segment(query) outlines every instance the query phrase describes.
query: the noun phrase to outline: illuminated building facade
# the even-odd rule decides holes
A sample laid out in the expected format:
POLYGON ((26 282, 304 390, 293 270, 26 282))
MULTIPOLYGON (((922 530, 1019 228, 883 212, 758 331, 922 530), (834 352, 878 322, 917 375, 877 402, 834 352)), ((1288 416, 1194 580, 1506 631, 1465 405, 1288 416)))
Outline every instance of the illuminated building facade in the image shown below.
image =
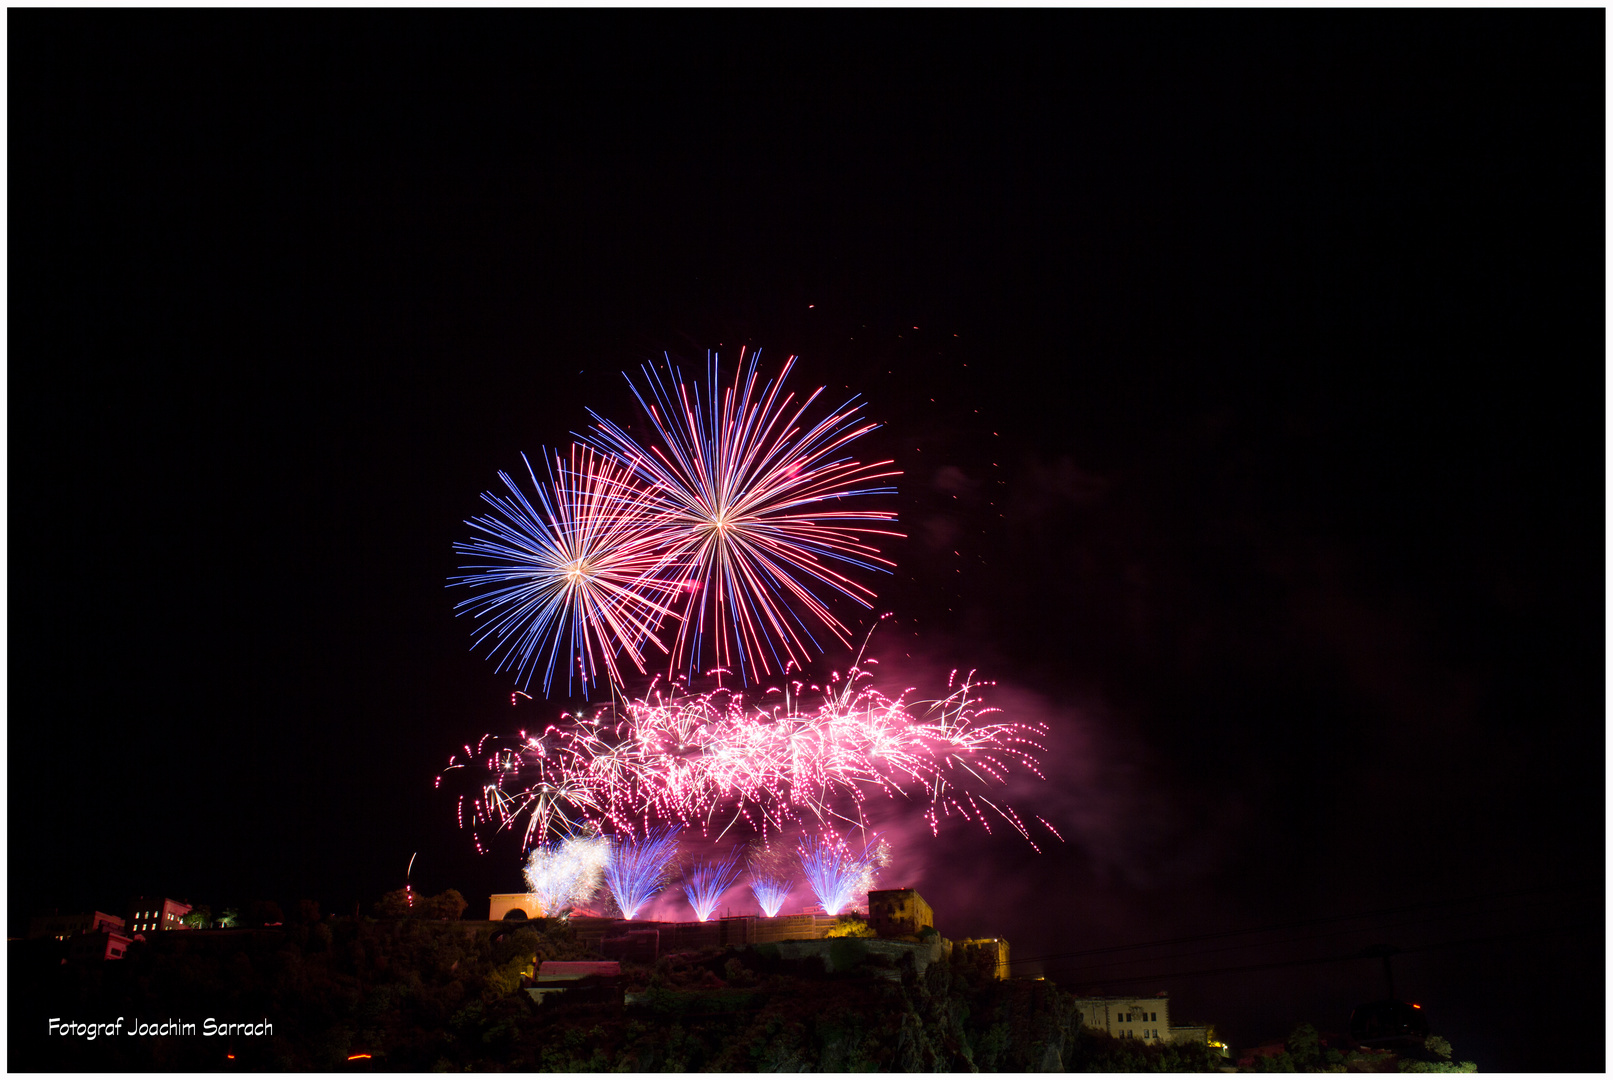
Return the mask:
POLYGON ((1144 997, 1077 997, 1075 1001, 1085 1027, 1105 1032, 1114 1038, 1128 1038, 1150 1043, 1162 1043, 1174 1041, 1169 1016, 1169 997, 1163 993, 1156 996, 1144 997))
POLYGON ((192 906, 168 898, 152 897, 136 897, 130 901, 124 924, 129 933, 139 933, 185 929, 182 919, 191 912, 192 906))

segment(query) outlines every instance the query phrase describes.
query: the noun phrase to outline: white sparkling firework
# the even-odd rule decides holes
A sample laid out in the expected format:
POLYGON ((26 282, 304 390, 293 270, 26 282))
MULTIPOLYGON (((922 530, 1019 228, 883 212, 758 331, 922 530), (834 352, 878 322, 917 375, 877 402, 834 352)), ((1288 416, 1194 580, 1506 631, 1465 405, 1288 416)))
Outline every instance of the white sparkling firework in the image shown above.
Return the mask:
POLYGON ((600 887, 611 850, 610 839, 601 836, 577 835, 541 845, 531 851, 524 870, 529 893, 543 916, 555 917, 567 909, 590 899, 600 887))

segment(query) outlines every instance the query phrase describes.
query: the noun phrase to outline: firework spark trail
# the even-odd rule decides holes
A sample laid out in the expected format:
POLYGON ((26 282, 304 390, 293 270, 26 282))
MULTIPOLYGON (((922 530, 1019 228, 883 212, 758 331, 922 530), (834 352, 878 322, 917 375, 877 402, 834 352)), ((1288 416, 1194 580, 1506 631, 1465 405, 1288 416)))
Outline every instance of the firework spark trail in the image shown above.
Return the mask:
POLYGON ((829 830, 818 833, 802 835, 798 849, 800 864, 806 881, 827 914, 836 916, 859 895, 866 895, 876 882, 877 872, 889 863, 889 844, 876 837, 870 839, 859 851, 845 840, 829 830))
POLYGON ((523 850, 552 835, 569 835, 599 817, 602 809, 597 800, 598 786, 566 759, 566 748, 550 745, 559 741, 553 727, 541 737, 529 737, 524 731, 512 747, 495 740, 491 749, 486 746, 492 736, 484 736, 473 752, 466 746, 464 762, 455 754, 435 782, 440 790, 444 777, 464 770, 468 776, 479 765, 483 778, 467 806, 466 794, 460 794, 455 808, 460 827, 471 829, 481 851, 480 830, 490 827, 495 833, 524 823, 523 850))
POLYGON ((684 871, 683 880, 685 894, 699 921, 706 922, 723 894, 737 879, 739 872, 739 864, 736 855, 730 854, 724 859, 696 860, 684 871))
POLYGON ((531 851, 524 871, 529 892, 544 916, 557 916, 566 909, 589 899, 599 888, 604 870, 609 860, 611 845, 607 838, 600 836, 576 835, 541 845, 531 851))
POLYGON ((492 637, 499 670, 512 669, 525 687, 541 668, 544 693, 549 694, 558 664, 566 667, 568 692, 575 675, 586 692, 603 671, 614 685, 622 681, 616 658, 624 654, 641 673, 645 671, 644 645, 650 641, 666 652, 656 630, 669 614, 677 583, 656 573, 667 561, 653 501, 626 466, 588 448, 572 446, 569 462, 556 455, 547 465, 547 484, 540 482, 523 454, 537 498, 536 506, 506 472, 498 473, 510 495, 482 494, 495 512, 465 522, 483 535, 453 546, 463 556, 481 561, 464 566, 449 583, 483 590, 455 605, 480 620, 475 647, 492 637))
POLYGON ((473 805, 474 819, 507 827, 525 815, 527 840, 592 823, 617 834, 636 835, 654 823, 698 828, 704 836, 738 825, 765 838, 804 821, 866 827, 869 799, 926 800, 925 820, 938 832, 940 815, 956 815, 990 829, 986 808, 1036 846, 1019 814, 984 795, 1017 768, 1041 776, 1035 757, 1047 729, 992 721, 977 697, 977 684, 966 678, 942 701, 908 705, 903 694, 890 699, 868 686, 868 674, 856 668, 823 690, 817 707, 803 707, 798 683, 780 692, 765 692, 755 706, 731 688, 696 696, 656 689, 636 700, 619 702, 525 740, 515 752, 500 751, 486 759, 491 776, 473 805))
POLYGON ((787 898, 794 883, 790 876, 797 864, 794 851, 782 844, 770 843, 764 840, 747 845, 745 856, 750 888, 764 914, 768 917, 776 916, 787 898))
POLYGON ((614 843, 609 860, 604 870, 604 881, 624 917, 630 920, 635 918, 637 911, 664 887, 667 882, 671 865, 675 862, 678 850, 677 838, 678 830, 674 828, 662 828, 648 831, 641 839, 619 839, 614 843))
POLYGON ((750 877, 750 888, 764 915, 770 918, 776 916, 787 898, 793 884, 792 880, 760 876, 754 870, 750 877))
POLYGON ((673 671, 684 661, 688 674, 710 667, 736 671, 747 686, 759 673, 785 670, 821 650, 803 614, 848 645, 847 631, 818 594, 822 587, 870 608, 874 593, 838 568, 889 571, 893 566, 869 540, 902 535, 873 525, 896 520, 894 511, 845 508, 842 500, 895 493, 893 487, 876 483, 901 474, 886 461, 863 465, 843 455, 847 445, 879 426, 862 418, 855 397, 813 424, 803 419, 824 388, 798 402, 782 388, 796 358, 790 356, 777 379, 758 386, 758 351, 746 363, 743 349, 732 386, 720 387, 716 354, 708 354, 706 386, 686 384, 677 368, 671 371, 671 385, 647 365, 644 370, 646 392, 628 382, 649 417, 659 444, 646 446, 620 426, 591 411, 596 424, 584 441, 621 462, 641 481, 662 527, 666 564, 684 588, 671 661, 673 671))

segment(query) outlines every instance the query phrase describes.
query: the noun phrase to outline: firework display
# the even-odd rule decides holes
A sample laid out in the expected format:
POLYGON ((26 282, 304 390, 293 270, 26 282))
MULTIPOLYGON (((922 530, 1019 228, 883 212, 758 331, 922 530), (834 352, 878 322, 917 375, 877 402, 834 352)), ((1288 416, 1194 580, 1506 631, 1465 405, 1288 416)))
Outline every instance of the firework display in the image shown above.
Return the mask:
POLYGON ((782 845, 763 842, 751 845, 745 858, 750 890, 765 916, 774 918, 782 908, 794 883, 789 875, 795 864, 792 853, 782 845))
POLYGON ((541 670, 543 691, 549 693, 558 666, 566 667, 568 690, 575 675, 587 689, 603 671, 615 685, 622 682, 616 658, 624 654, 641 673, 645 670, 643 646, 651 642, 666 651, 655 632, 677 587, 657 571, 667 563, 654 504, 626 467, 587 448, 573 447, 569 458, 549 461, 547 484, 540 481, 523 455, 537 498, 537 506, 507 473, 499 473, 510 495, 482 495, 496 513, 477 517, 466 523, 485 535, 454 545, 456 552, 480 561, 465 567, 450 583, 487 589, 455 605, 481 619, 476 645, 492 637, 499 670, 512 669, 523 687, 541 670))
POLYGON ((871 673, 859 666, 826 687, 803 687, 817 704, 808 706, 797 690, 761 693, 753 706, 742 692, 722 688, 699 696, 653 690, 643 698, 608 705, 525 739, 518 747, 483 755, 486 772, 481 792, 472 799, 471 826, 520 827, 530 839, 562 823, 566 829, 590 825, 621 835, 632 835, 649 824, 679 825, 720 837, 736 826, 765 838, 808 821, 865 827, 869 799, 923 801, 925 821, 937 833, 943 817, 976 822, 990 830, 993 815, 1036 846, 1032 833, 1015 809, 986 794, 1017 768, 1041 777, 1036 758, 1046 727, 994 721, 971 678, 956 681, 945 699, 919 704, 885 696, 871 686, 871 673))
POLYGON ((650 831, 640 839, 622 839, 615 842, 603 872, 605 884, 625 919, 633 919, 641 907, 657 894, 667 882, 671 866, 676 862, 678 851, 677 828, 662 828, 650 831))
POLYGON ((847 507, 843 500, 894 494, 894 487, 877 482, 899 475, 887 461, 864 465, 844 455, 849 444, 878 426, 860 417, 855 398, 816 421, 806 419, 822 388, 800 401, 782 388, 796 358, 790 357, 776 380, 759 383, 757 351, 746 362, 743 348, 733 385, 721 387, 715 355, 709 357, 705 385, 686 383, 674 368, 670 384, 650 367, 644 367, 644 389, 632 389, 650 417, 654 438, 643 442, 614 422, 599 416, 587 441, 632 469, 650 503, 648 512, 662 525, 667 562, 684 589, 672 652, 691 675, 708 667, 736 671, 743 683, 823 651, 810 626, 818 625, 849 646, 848 630, 823 602, 823 589, 871 609, 874 593, 842 570, 888 570, 895 565, 881 556, 871 540, 901 535, 874 525, 896 520, 892 510, 847 507))
POLYGON ((724 892, 733 885, 739 874, 739 861, 733 853, 724 858, 708 860, 695 860, 683 872, 683 884, 686 897, 700 922, 706 922, 724 892))
MULTIPOLYGON (((875 595, 855 574, 894 568, 876 547, 896 518, 876 497, 893 494, 891 461, 861 464, 847 450, 873 428, 854 397, 836 409, 815 409, 822 388, 800 399, 784 388, 794 357, 769 381, 742 349, 739 368, 726 385, 709 353, 705 381, 686 381, 674 366, 628 383, 651 422, 638 433, 599 415, 567 456, 546 457, 544 479, 526 462, 533 495, 501 471, 508 494, 483 493, 492 511, 468 522, 478 535, 454 549, 468 561, 449 583, 473 591, 455 610, 475 616, 476 637, 525 688, 536 679, 548 695, 564 667, 566 691, 609 683, 610 698, 512 740, 487 736, 452 759, 436 783, 461 782, 457 814, 482 851, 486 832, 520 832, 530 892, 544 913, 562 913, 604 887, 630 920, 667 884, 684 829, 710 843, 730 835, 748 846, 690 864, 683 873, 684 893, 703 922, 745 868, 758 907, 774 917, 801 878, 831 915, 866 893, 891 855, 874 822, 911 805, 936 835, 944 819, 1010 827, 1040 852, 1028 822, 997 793, 1016 772, 1037 776, 1048 728, 1001 720, 981 699, 982 683, 954 671, 942 695, 886 694, 874 684, 876 660, 859 652, 847 670, 813 680, 804 667, 828 636, 848 646, 850 630, 828 606, 839 597, 869 609, 875 595), (651 650, 663 655, 671 673, 649 677, 651 650), (636 669, 647 687, 629 695, 623 677, 636 669)), ((1058 837, 1045 818, 1028 819, 1058 837)))
POLYGON ((789 894, 793 881, 753 875, 750 879, 750 887, 753 895, 764 916, 771 918, 777 916, 789 894))
POLYGON ((548 740, 520 733, 511 746, 504 740, 485 734, 473 750, 468 744, 462 754, 453 754, 443 772, 436 778, 435 787, 442 789, 445 778, 471 777, 476 786, 471 792, 460 791, 455 805, 458 825, 472 832, 478 851, 485 851, 481 838, 485 830, 500 831, 521 825, 523 850, 531 848, 535 840, 558 834, 567 834, 586 825, 588 810, 598 810, 594 787, 586 775, 567 770, 561 756, 550 751, 548 740))
POLYGON ((833 832, 805 833, 799 841, 799 859, 804 878, 826 913, 834 916, 850 906, 856 896, 865 896, 875 883, 878 871, 890 862, 889 844, 875 836, 858 848, 833 832))
POLYGON ((577 835, 539 845, 531 851, 524 871, 528 890, 543 915, 556 916, 572 906, 585 902, 598 891, 611 851, 610 839, 600 836, 577 835))

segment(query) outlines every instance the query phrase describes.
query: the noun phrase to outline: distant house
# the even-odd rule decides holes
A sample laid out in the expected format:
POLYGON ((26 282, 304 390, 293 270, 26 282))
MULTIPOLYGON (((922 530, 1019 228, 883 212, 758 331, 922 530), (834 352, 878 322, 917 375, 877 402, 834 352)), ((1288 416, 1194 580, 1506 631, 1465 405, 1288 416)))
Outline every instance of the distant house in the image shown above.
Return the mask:
POLYGON ((136 933, 185 929, 182 919, 192 911, 192 905, 167 898, 137 897, 130 900, 124 926, 129 932, 136 933))
MULTIPOLYGON (((1148 997, 1076 997, 1075 1002, 1085 1027, 1105 1032, 1112 1037, 1134 1039, 1148 1043, 1163 1043, 1178 1041, 1170 1023, 1168 994, 1163 993, 1148 997)), ((1207 1041, 1208 1028, 1183 1028, 1183 1042, 1189 1037, 1192 1030, 1205 1033, 1197 1041, 1207 1041)))
POLYGON ((123 959, 134 940, 143 940, 143 935, 126 933, 120 929, 108 927, 102 929, 78 933, 69 938, 68 960, 79 962, 87 962, 123 959))
POLYGON ((81 932, 90 933, 108 929, 122 931, 125 926, 124 920, 116 916, 97 911, 87 913, 39 915, 31 918, 28 938, 33 939, 49 937, 64 941, 81 932))

